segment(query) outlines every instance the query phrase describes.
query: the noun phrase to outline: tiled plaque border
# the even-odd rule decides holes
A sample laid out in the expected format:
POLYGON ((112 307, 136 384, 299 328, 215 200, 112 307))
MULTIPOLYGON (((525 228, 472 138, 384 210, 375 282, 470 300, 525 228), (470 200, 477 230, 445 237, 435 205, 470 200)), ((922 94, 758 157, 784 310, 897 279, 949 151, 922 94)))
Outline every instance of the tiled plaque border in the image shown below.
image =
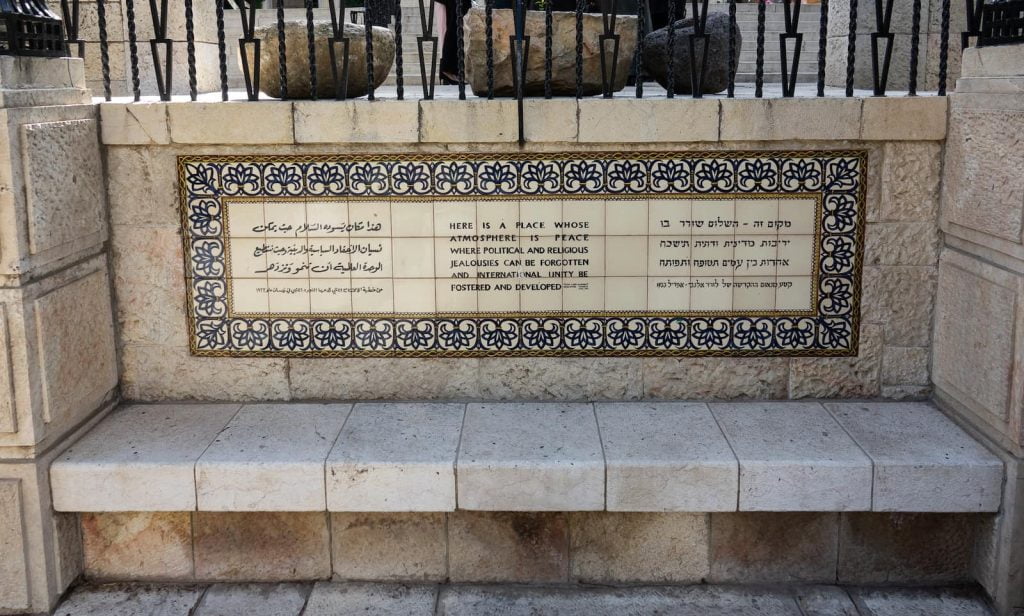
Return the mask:
POLYGON ((578 356, 848 356, 857 354, 867 158, 866 151, 681 152, 328 155, 232 155, 178 156, 178 168, 189 314, 188 324, 191 352, 201 356, 266 357, 385 357, 578 356), (520 313, 504 315, 472 314, 229 317, 224 200, 237 198, 366 197, 413 199, 465 197, 488 198, 570 195, 574 198, 667 196, 813 195, 819 199, 816 306, 813 313, 694 312, 669 315, 662 313, 520 313))

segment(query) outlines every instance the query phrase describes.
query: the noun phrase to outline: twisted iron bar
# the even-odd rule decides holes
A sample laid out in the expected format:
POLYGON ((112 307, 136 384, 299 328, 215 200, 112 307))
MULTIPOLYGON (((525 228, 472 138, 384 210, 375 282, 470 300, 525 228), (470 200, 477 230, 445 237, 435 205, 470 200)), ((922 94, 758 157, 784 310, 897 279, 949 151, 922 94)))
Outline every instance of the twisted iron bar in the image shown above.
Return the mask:
POLYGON ((913 0, 912 15, 911 49, 909 75, 908 96, 917 96, 920 32, 921 6, 921 0, 913 0))
POLYGON ((310 97, 313 101, 318 99, 318 86, 316 62, 316 48, 315 33, 313 15, 313 4, 314 0, 306 0, 305 4, 306 14, 307 42, 307 47, 310 76, 310 97))
POLYGON ((110 101, 112 97, 110 73, 110 66, 105 4, 107 0, 97 0, 97 14, 100 44, 101 66, 105 100, 110 101))
POLYGON ((129 53, 131 77, 134 99, 137 103, 141 98, 141 89, 139 71, 139 63, 137 43, 136 22, 134 4, 134 0, 125 0, 126 17, 128 21, 129 47, 129 53))
POLYGON ((850 4, 849 15, 849 26, 847 55, 846 96, 851 98, 854 93, 854 87, 856 51, 856 37, 858 14, 858 0, 849 0, 850 4))
POLYGON ((493 0, 485 0, 485 27, 486 59, 487 89, 487 97, 489 100, 494 98, 494 51, 493 28, 493 0))
POLYGON ((634 62, 635 82, 635 94, 636 98, 643 98, 644 83, 643 66, 643 57, 645 49, 646 24, 648 9, 648 0, 638 0, 638 31, 636 53, 634 62))
POLYGON ((197 88, 196 51, 194 25, 193 0, 185 0, 185 14, 187 59, 190 99, 193 101, 197 100, 198 93, 197 88))
POLYGON ((821 0, 819 24, 818 58, 817 73, 817 97, 824 97, 825 93, 825 79, 827 55, 828 12, 829 13, 828 0, 821 0))
POLYGON ((675 97, 675 42, 676 34, 674 25, 676 20, 676 4, 674 0, 668 1, 668 20, 667 43, 667 61, 666 65, 667 73, 666 80, 667 98, 671 99, 675 97))
POLYGON ((758 0, 757 15, 756 61, 755 74, 755 97, 760 98, 764 97, 763 96, 765 50, 765 32, 766 10, 766 0, 758 0))
POLYGON ((373 25, 369 19, 366 19, 366 13, 364 13, 364 27, 366 60, 367 82, 367 99, 371 101, 375 100, 375 85, 373 35, 373 25))
POLYGON ((402 50, 403 48, 403 31, 401 2, 398 1, 394 3, 395 9, 395 28, 396 58, 395 62, 396 78, 396 94, 398 100, 404 100, 404 63, 402 50))
POLYGON ((780 55, 783 97, 794 97, 798 75, 800 58, 802 49, 803 35, 799 30, 800 9, 802 0, 783 0, 784 4, 785 28, 785 33, 780 34, 780 55), (788 62, 787 40, 793 40, 794 46, 792 64, 788 62))
POLYGON ((875 96, 885 96, 892 52, 895 36, 890 30, 893 6, 893 0, 875 0, 876 26, 876 31, 871 34, 871 39, 873 92, 875 96), (885 41, 885 54, 880 58, 878 46, 880 41, 885 41), (883 1, 887 2, 884 6, 883 1))
POLYGON ((736 0, 729 0, 728 14, 729 18, 728 65, 728 81, 727 98, 735 98, 735 79, 738 68, 737 47, 737 31, 738 26, 736 20, 737 11, 736 0))
POLYGON ((464 39, 465 39, 464 22, 462 11, 462 7, 465 0, 456 0, 455 4, 456 8, 456 33, 457 55, 457 71, 459 100, 466 100, 466 73, 464 39))
POLYGON ((612 98, 615 85, 621 36, 616 31, 618 16, 618 0, 609 0, 611 5, 611 11, 609 12, 607 3, 602 3, 602 32, 598 40, 599 44, 603 97, 612 98), (606 44, 610 41, 612 45, 612 55, 610 66, 607 59, 606 44))
POLYGON ((216 0, 216 19, 218 44, 220 80, 221 86, 222 100, 228 100, 227 56, 226 48, 224 14, 224 0, 216 0))
POLYGON ((948 59, 949 51, 950 19, 950 0, 942 0, 941 17, 940 56, 938 82, 938 96, 945 96, 947 92, 948 59))
POLYGON ((545 2, 545 63, 544 90, 546 99, 551 99, 553 95, 552 88, 553 66, 553 9, 552 2, 545 2))
POLYGON ((576 98, 580 99, 583 95, 583 4, 585 0, 577 0, 575 17, 576 37, 575 62, 576 82, 575 86, 576 90, 576 98))
POLYGON ((283 3, 278 3, 276 16, 278 39, 278 52, 280 91, 280 96, 281 100, 288 100, 287 56, 286 44, 285 37, 285 16, 283 3))

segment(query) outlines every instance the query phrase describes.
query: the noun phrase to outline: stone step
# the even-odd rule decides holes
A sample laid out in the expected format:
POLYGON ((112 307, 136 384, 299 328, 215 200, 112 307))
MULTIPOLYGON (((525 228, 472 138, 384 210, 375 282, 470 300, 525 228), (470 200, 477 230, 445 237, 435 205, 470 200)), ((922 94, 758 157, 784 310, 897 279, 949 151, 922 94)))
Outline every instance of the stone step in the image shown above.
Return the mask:
POLYGON ((709 585, 608 588, 565 585, 542 587, 504 585, 386 584, 356 582, 318 582, 314 584, 216 584, 209 586, 118 584, 83 586, 72 591, 57 608, 54 616, 93 616, 101 614, 186 616, 211 616, 219 614, 272 614, 276 616, 330 616, 342 614, 370 614, 404 616, 481 616, 499 614, 506 616, 620 616, 628 614, 669 614, 676 616, 800 616, 807 614, 861 616, 903 616, 911 614, 934 616, 993 616, 981 594, 969 589, 847 588, 835 586, 768 586, 754 587, 709 585))
POLYGON ((928 403, 635 403, 608 404, 474 403, 197 405, 193 404, 126 405, 113 413, 53 463, 50 471, 54 508, 59 511, 451 511, 457 509, 501 511, 858 511, 989 512, 999 509, 1002 463, 928 403))

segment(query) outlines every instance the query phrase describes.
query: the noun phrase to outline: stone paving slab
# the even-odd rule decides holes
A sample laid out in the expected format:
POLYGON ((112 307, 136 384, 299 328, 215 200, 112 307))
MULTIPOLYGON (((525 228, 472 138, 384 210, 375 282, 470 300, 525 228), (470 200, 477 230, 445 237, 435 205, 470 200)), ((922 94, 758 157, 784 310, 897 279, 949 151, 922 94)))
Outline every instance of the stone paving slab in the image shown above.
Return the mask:
POLYGON ((994 511, 999 505, 1002 486, 1003 466, 1000 460, 975 441, 948 418, 927 403, 826 403, 826 407, 872 460, 874 466, 873 511, 966 512, 994 511))
POLYGON ((859 590, 853 589, 851 594, 861 616, 992 616, 992 612, 978 592, 964 590, 894 589, 875 589, 859 590))
POLYGON ((374 616, 429 616, 433 614, 437 599, 438 587, 421 585, 319 583, 314 587, 302 616, 332 616, 347 615, 374 616))
POLYGON ((300 616, 310 592, 312 585, 298 584, 217 584, 208 588, 195 610, 193 616, 300 616))
POLYGON ((203 593, 202 587, 177 586, 128 585, 124 584, 82 588, 71 593, 54 612, 55 616, 191 616, 193 608, 203 593))
POLYGON ((860 616, 848 592, 842 588, 834 586, 811 586, 793 588, 793 593, 804 616, 860 616))
POLYGON ((389 403, 385 404, 357 404, 329 456, 326 465, 327 506, 330 511, 378 511, 382 512, 425 511, 429 512, 452 511, 456 508, 455 463, 465 409, 463 404, 417 403, 389 403))
POLYGON ((326 509, 324 463, 351 409, 349 404, 255 404, 244 406, 200 457, 195 468, 198 509, 204 511, 323 511, 326 509))

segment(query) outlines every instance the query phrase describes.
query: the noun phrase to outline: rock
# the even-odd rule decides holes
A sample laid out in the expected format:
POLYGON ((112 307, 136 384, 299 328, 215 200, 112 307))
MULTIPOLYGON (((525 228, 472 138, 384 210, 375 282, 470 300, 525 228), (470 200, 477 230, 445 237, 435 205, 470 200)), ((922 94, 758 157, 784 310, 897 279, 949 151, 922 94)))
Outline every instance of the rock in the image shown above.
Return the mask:
MULTIPOLYGON (((711 42, 706 57, 707 66, 702 89, 704 94, 713 94, 727 90, 730 70, 735 73, 738 65, 742 44, 742 37, 739 29, 733 24, 736 40, 735 63, 729 68, 729 18, 727 14, 712 13, 707 16, 706 32, 711 42)), ((676 21, 672 26, 675 30, 674 49, 674 91, 679 94, 691 94, 693 90, 691 84, 689 35, 694 34, 694 23, 692 19, 676 21)), ((668 26, 655 31, 646 36, 643 57, 645 71, 664 87, 668 87, 668 26)), ((699 42, 698 47, 698 60, 700 56, 699 42)))
MULTIPOLYGON (((305 21, 285 21, 287 92, 289 99, 310 99, 310 75, 307 30, 305 21)), ((256 29, 256 37, 261 40, 260 61, 260 90, 266 95, 277 98, 281 98, 277 22, 256 29)), ((345 34, 349 39, 349 70, 347 94, 349 98, 363 96, 368 93, 367 82, 365 32, 364 26, 347 23, 343 26, 345 34)), ((317 93, 319 98, 335 98, 335 89, 330 60, 328 40, 332 36, 331 22, 319 21, 313 23, 316 43, 317 93)), ((373 27, 374 87, 381 85, 388 76, 395 58, 396 47, 393 33, 387 28, 373 27)), ((338 57, 339 79, 342 71, 342 58, 338 57)), ((247 51, 251 62, 253 52, 247 51)))
MULTIPOLYGON (((574 96, 576 92, 576 24, 574 12, 553 12, 552 33, 552 94, 574 96)), ((481 8, 472 8, 465 17, 466 54, 466 78, 475 96, 487 96, 486 40, 485 11, 481 8)), ((514 96, 512 55, 509 40, 514 33, 513 14, 511 9, 495 9, 493 14, 494 66, 494 87, 496 96, 514 96)), ((545 15, 543 11, 527 11, 526 35, 530 37, 525 93, 530 96, 544 95, 545 59, 545 15)), ((601 50, 599 39, 603 31, 602 18, 600 14, 584 14, 583 26, 583 95, 602 94, 601 50)), ((619 52, 615 70, 613 90, 618 91, 625 87, 633 60, 637 39, 637 20, 635 16, 618 16, 616 23, 616 33, 620 34, 619 52)), ((612 44, 609 40, 606 44, 609 65, 612 54, 612 44)))

